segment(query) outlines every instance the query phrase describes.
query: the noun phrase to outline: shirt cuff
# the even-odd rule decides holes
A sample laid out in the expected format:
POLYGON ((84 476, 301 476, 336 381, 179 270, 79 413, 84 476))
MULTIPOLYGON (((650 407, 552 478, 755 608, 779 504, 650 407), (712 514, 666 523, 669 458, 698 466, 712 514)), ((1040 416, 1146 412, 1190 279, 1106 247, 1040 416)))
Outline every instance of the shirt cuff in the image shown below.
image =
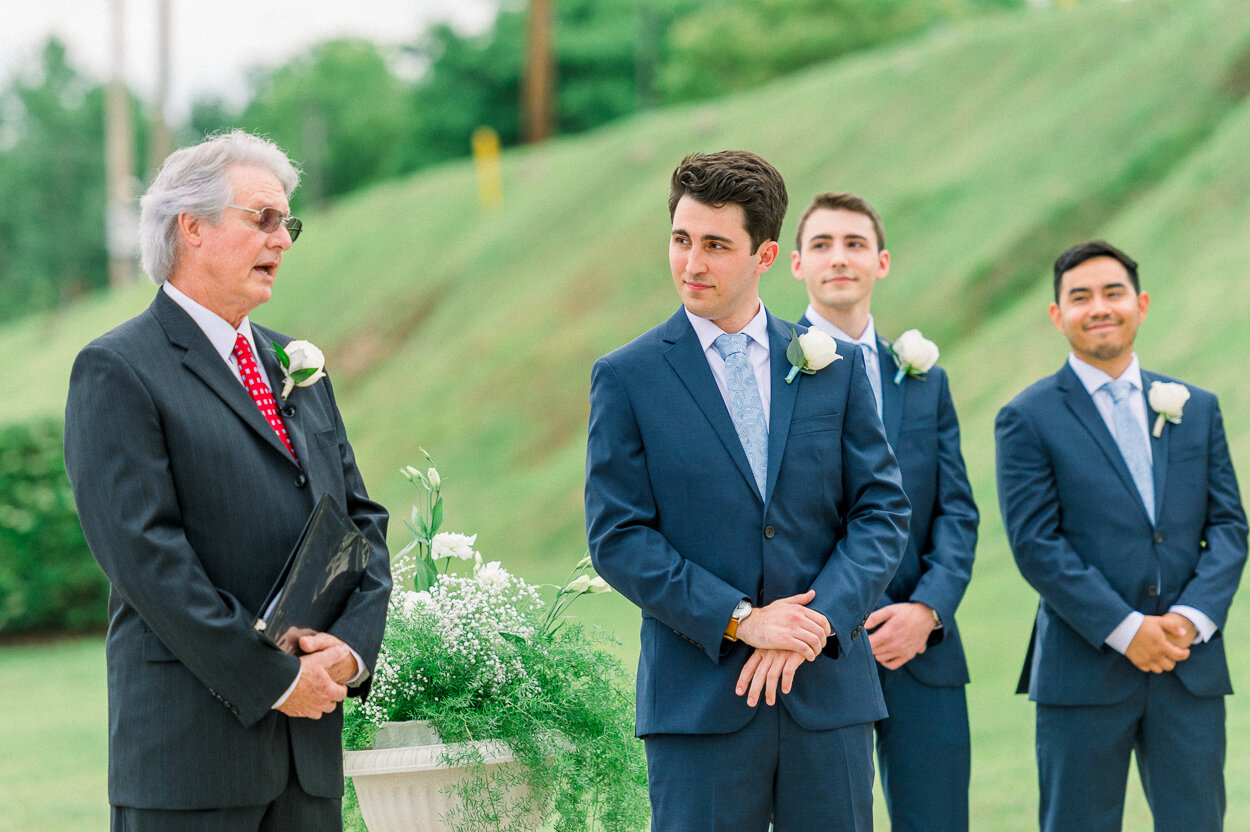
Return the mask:
POLYGON ((356 661, 359 671, 353 678, 346 682, 346 687, 352 688, 360 685, 369 678, 370 674, 361 657, 354 649, 349 646, 347 647, 356 661))
POLYGON ((1127 650, 1141 625, 1144 621, 1144 615, 1137 611, 1132 611, 1125 618, 1112 632, 1105 640, 1106 644, 1122 654, 1126 654, 1127 650))
POLYGON ((1218 628, 1207 615, 1192 607, 1184 605, 1174 605, 1169 608, 1169 612, 1175 612, 1190 620, 1196 627, 1198 634, 1194 640, 1195 644, 1211 641, 1218 628))
POLYGON ((302 674, 302 663, 297 671, 297 675, 290 685, 286 690, 273 705, 272 709, 279 709, 289 697, 297 686, 302 674))

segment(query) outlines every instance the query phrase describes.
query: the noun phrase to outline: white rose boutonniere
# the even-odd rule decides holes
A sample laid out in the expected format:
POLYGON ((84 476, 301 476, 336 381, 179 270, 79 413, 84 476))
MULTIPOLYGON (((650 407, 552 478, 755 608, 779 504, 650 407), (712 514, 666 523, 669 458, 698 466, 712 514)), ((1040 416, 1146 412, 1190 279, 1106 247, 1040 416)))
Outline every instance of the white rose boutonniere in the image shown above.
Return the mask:
POLYGON ((813 327, 800 336, 792 326, 792 338, 786 352, 786 356, 792 367, 785 380, 787 384, 791 383, 798 373, 813 374, 843 357, 837 351, 836 341, 828 334, 813 327))
POLYGON ((920 378, 936 364, 939 356, 939 350, 935 343, 925 338, 918 329, 911 329, 902 333, 893 343, 890 348, 899 369, 893 380, 896 385, 900 383, 905 375, 920 378))
POLYGON ((1148 401, 1150 406, 1158 415, 1153 428, 1152 435, 1156 438, 1160 437, 1162 432, 1165 421, 1177 424, 1181 422, 1184 406, 1190 397, 1190 391, 1183 383, 1153 381, 1148 392, 1148 401))
POLYGON ((311 343, 303 340, 292 340, 284 347, 274 341, 273 345, 283 371, 284 381, 281 397, 284 401, 295 386, 304 387, 310 386, 325 377, 324 367, 325 357, 321 350, 311 343))

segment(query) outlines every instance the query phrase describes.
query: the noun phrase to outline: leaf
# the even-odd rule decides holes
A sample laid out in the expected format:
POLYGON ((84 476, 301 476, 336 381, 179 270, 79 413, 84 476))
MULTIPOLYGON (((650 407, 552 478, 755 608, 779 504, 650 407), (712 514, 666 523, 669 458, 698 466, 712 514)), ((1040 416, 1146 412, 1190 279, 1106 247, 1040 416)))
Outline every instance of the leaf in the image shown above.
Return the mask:
POLYGON ((291 373, 291 378, 298 384, 302 383, 310 377, 318 372, 317 368, 308 367, 291 373))
POLYGON ((432 562, 422 557, 414 566, 413 575, 414 586, 417 592, 428 590, 437 580, 437 572, 432 562))
POLYGON ((428 536, 432 538, 438 531, 441 527, 444 512, 443 507, 443 500, 440 494, 433 507, 432 512, 432 518, 428 536))
POLYGON ((792 326, 792 338, 786 350, 786 358, 793 367, 805 368, 806 364, 806 358, 796 332, 792 326))
POLYGON ((516 634, 502 631, 498 634, 504 639, 518 647, 524 647, 527 643, 526 639, 516 634))
POLYGON ((288 369, 290 365, 290 359, 283 347, 276 340, 273 345, 281 366, 288 369))

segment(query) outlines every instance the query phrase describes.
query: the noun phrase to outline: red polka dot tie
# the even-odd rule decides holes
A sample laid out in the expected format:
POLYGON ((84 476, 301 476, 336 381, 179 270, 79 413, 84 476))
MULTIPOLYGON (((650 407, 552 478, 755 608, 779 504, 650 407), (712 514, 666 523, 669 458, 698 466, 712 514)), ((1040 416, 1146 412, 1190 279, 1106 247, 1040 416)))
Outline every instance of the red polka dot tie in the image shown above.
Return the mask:
POLYGON ((245 386, 261 412, 293 457, 297 458, 288 436, 287 431, 280 417, 275 399, 260 373, 247 340, 243 335, 239 334, 236 339, 234 351, 245 386))

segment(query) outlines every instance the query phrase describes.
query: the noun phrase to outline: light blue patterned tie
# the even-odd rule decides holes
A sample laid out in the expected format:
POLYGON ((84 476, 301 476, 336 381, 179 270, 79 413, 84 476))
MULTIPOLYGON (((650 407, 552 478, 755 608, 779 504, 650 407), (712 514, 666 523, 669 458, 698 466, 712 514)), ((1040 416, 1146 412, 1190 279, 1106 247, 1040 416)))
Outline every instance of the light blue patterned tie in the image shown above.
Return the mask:
POLYGON ((1116 442, 1135 483, 1152 524, 1154 523, 1154 502, 1153 477, 1145 438, 1138 420, 1134 417, 1130 397, 1134 390, 1133 385, 1124 378, 1104 383, 1103 388, 1109 392, 1114 402, 1113 415, 1116 442))
POLYGON ((768 430, 757 381, 747 354, 748 336, 744 333, 730 334, 726 333, 717 337, 714 346, 725 361, 730 414, 761 494, 764 495, 766 480, 768 430))

